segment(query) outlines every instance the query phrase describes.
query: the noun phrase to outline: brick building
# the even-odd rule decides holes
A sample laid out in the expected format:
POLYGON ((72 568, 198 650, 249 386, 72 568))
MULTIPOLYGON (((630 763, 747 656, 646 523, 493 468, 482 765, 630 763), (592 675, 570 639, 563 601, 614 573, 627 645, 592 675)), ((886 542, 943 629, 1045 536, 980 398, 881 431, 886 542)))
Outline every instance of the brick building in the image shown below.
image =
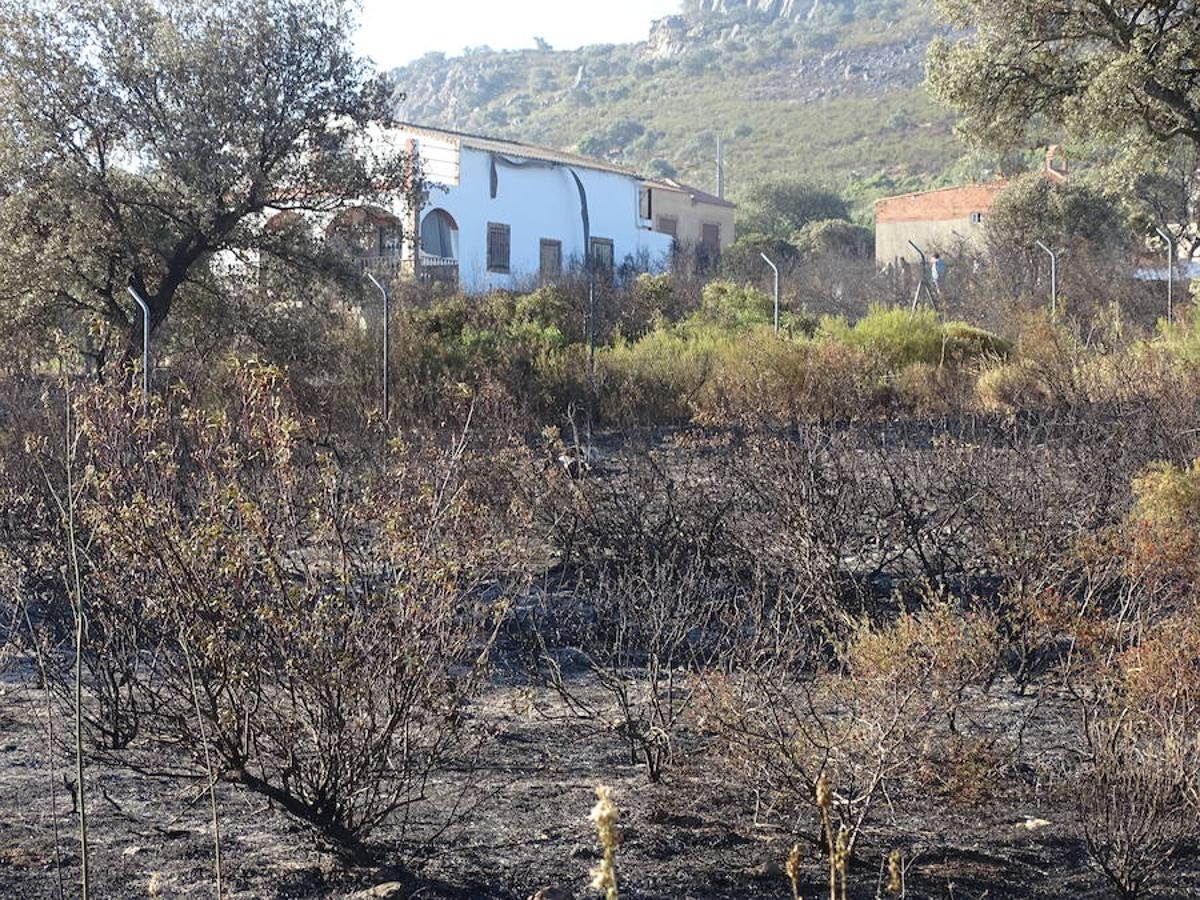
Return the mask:
POLYGON ((964 250, 979 248, 983 240, 983 223, 996 197, 1007 184, 1004 180, 985 184, 961 186, 882 199, 875 204, 876 263, 882 267, 905 259, 911 262, 919 262, 919 256, 908 242, 913 241, 929 254, 958 255, 964 250))
MULTIPOLYGON (((920 259, 908 242, 916 242, 930 257, 935 252, 950 256, 981 247, 984 235, 984 224, 996 197, 1008 184, 1004 179, 987 183, 953 187, 880 199, 875 205, 876 237, 876 262, 881 268, 904 259, 913 263, 920 259)), ((1058 146, 1048 148, 1044 175, 1055 182, 1065 182, 1068 177, 1067 161, 1058 146)))

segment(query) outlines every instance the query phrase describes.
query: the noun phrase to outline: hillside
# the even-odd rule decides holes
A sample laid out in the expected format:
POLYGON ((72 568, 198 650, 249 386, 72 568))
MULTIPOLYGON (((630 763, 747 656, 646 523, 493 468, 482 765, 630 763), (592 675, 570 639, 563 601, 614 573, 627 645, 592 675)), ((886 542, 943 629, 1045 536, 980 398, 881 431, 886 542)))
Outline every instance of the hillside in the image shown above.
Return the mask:
POLYGON ((432 53, 395 72, 399 115, 406 120, 570 148, 704 185, 712 184, 717 138, 723 141, 728 192, 736 199, 756 177, 781 174, 826 178, 861 199, 942 181, 964 152, 952 133, 952 116, 929 99, 922 87, 925 47, 939 29, 931 5, 923 0, 692 0, 679 15, 656 21, 644 42, 557 52, 539 40, 537 49, 500 52, 478 47, 456 58, 432 53))

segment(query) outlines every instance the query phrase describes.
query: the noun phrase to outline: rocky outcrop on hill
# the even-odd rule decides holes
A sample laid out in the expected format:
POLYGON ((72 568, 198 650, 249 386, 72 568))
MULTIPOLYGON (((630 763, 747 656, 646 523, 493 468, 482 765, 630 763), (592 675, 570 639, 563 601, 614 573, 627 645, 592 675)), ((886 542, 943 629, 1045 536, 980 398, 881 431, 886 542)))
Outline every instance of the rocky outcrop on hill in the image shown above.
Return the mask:
POLYGON ((719 15, 729 15, 746 9, 770 17, 796 20, 813 18, 820 12, 823 0, 699 0, 699 10, 704 13, 719 15))
POLYGON ((684 16, 676 15, 656 20, 652 23, 649 36, 643 50, 643 55, 652 59, 672 59, 681 55, 689 48, 689 25, 684 16))
POLYGON ((927 172, 955 154, 948 116, 932 109, 920 94, 926 46, 939 28, 923 0, 688 0, 682 14, 654 20, 645 42, 554 51, 544 41, 526 50, 494 51, 481 47, 453 57, 433 53, 395 72, 398 117, 405 120, 579 149, 630 165, 708 173, 718 133, 724 135, 732 166, 741 163, 743 176, 787 165, 802 171, 816 160, 824 167, 869 165, 888 170, 927 172), (922 131, 920 155, 909 154, 904 137, 932 124, 938 135, 922 131), (825 143, 819 155, 805 148, 825 143))

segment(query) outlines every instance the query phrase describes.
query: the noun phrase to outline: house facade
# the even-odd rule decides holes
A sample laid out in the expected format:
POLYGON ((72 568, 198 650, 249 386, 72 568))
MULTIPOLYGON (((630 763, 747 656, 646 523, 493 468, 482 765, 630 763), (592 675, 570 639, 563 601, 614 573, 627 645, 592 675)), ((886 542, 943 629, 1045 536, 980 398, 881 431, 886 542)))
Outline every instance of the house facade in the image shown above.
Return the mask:
MULTIPOLYGON (((418 210, 400 192, 382 205, 354 205, 329 214, 303 216, 307 228, 356 262, 361 271, 388 280, 403 276, 455 285, 471 294, 498 289, 523 290, 570 272, 583 270, 589 257, 602 278, 623 269, 649 273, 665 269, 674 253, 683 247, 713 262, 734 239, 735 204, 671 180, 648 180, 626 167, 565 151, 424 126, 401 124, 362 136, 364 149, 403 150, 417 160, 427 190, 418 210)), ((302 218, 297 212, 277 211, 266 216, 265 228, 279 227, 302 218)))
POLYGON ((735 205, 727 200, 670 179, 659 179, 643 181, 644 201, 647 205, 643 212, 652 223, 654 230, 671 236, 681 246, 698 250, 715 259, 735 238, 735 205))
POLYGON ((524 288, 584 265, 589 253, 602 277, 627 264, 641 271, 663 268, 673 243, 671 237, 652 230, 653 221, 644 214, 646 195, 641 178, 632 170, 575 154, 527 144, 403 124, 387 132, 386 140, 399 143, 419 160, 430 190, 421 210, 407 210, 398 205, 389 210, 401 239, 389 242, 387 224, 379 229, 379 239, 364 244, 363 268, 410 272, 425 280, 455 282, 468 292, 524 288))

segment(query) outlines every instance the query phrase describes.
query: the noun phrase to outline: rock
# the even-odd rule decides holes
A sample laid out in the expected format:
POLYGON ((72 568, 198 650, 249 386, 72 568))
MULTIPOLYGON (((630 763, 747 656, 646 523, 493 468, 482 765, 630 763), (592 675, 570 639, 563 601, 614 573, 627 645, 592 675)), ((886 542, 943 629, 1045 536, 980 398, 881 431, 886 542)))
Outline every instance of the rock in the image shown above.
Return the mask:
POLYGON ((1016 827, 1031 832, 1035 832, 1050 826, 1052 823, 1045 819, 1029 817, 1023 821, 1016 824, 1016 827))
POLYGON ((757 866, 747 868, 742 870, 742 875, 747 878, 755 880, 769 880, 783 877, 785 874, 782 864, 776 860, 770 860, 757 866))
POLYGON ((681 55, 686 51, 688 42, 687 23, 683 16, 675 15, 653 21, 644 54, 652 59, 670 59, 681 55))
POLYGON ((347 900, 381 900, 381 898, 388 898, 388 900, 404 900, 406 893, 404 887, 397 881, 382 883, 366 889, 348 895, 347 900))
POLYGON ((785 19, 811 19, 821 7, 821 0, 700 0, 700 8, 703 12, 727 15, 743 9, 749 9, 760 14, 785 19))
POLYGON ((122 855, 126 857, 131 857, 141 853, 144 848, 137 846, 131 846, 126 848, 122 851, 122 855))
POLYGON ((581 844, 577 844, 571 849, 569 856, 573 859, 578 859, 591 858, 595 856, 596 851, 589 847, 581 844))
POLYGON ((575 896, 572 892, 566 890, 558 887, 548 886, 540 889, 530 896, 529 900, 574 900, 575 896))

